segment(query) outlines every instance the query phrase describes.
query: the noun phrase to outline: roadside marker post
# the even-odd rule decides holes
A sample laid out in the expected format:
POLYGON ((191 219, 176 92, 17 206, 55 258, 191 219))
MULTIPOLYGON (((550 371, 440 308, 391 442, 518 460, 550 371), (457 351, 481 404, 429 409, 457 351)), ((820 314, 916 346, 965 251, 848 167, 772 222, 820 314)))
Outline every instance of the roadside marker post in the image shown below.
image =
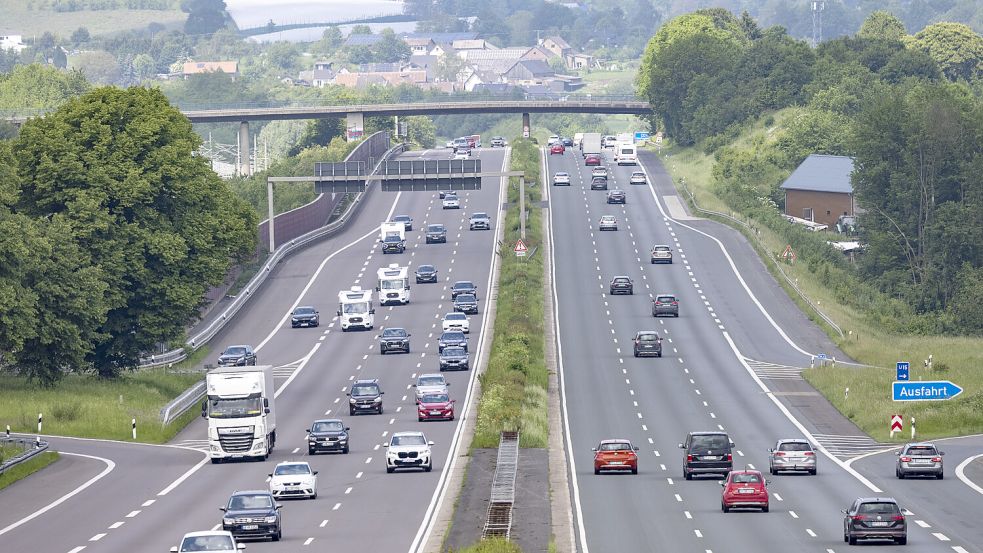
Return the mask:
POLYGON ((43 417, 42 413, 38 413, 38 421, 37 426, 39 435, 42 431, 42 421, 43 417))
POLYGON ((911 420, 911 440, 915 440, 916 433, 915 420, 915 419, 912 415, 911 420))
POLYGON ((132 432, 132 439, 136 441, 136 436, 137 432, 136 429, 136 421, 134 417, 131 422, 132 432))
POLYGON ((893 438, 895 433, 900 433, 903 429, 903 419, 902 415, 898 414, 894 414, 891 418, 890 427, 890 437, 893 438))

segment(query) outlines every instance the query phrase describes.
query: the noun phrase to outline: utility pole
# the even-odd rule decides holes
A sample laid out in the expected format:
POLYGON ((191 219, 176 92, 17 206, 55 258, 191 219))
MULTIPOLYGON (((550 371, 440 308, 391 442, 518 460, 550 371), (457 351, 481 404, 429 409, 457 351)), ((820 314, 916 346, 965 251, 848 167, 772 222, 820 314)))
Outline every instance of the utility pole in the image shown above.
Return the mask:
POLYGON ((820 43, 822 42, 822 14, 825 2, 822 0, 813 0, 811 4, 812 10, 813 33, 812 44, 814 48, 820 43))
POLYGON ((526 211, 525 204, 525 183, 524 176, 519 176, 519 193, 520 215, 520 239, 524 242, 526 239, 526 226, 525 215, 526 211))

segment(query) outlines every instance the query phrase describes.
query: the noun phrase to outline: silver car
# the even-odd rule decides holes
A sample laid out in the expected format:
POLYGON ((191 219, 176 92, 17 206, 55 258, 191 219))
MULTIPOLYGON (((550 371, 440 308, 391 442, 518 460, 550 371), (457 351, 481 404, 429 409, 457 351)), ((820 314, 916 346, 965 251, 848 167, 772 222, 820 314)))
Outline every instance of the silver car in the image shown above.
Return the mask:
POLYGON ((787 471, 806 472, 812 475, 817 474, 817 455, 810 442, 804 439, 779 439, 774 448, 769 449, 769 470, 772 475, 776 475, 781 471, 787 471))
POLYGON ((911 443, 905 445, 897 454, 896 475, 899 480, 913 475, 924 476, 933 476, 938 479, 944 479, 942 452, 939 451, 933 443, 911 443))
POLYGON ((594 167, 591 173, 592 177, 601 177, 608 178, 608 171, 606 167, 594 167))
POLYGON ((618 222, 615 216, 609 215, 605 215, 600 218, 599 225, 599 231, 609 230, 618 231, 618 222))
POLYGON ((629 181, 631 185, 643 185, 647 184, 647 180, 644 172, 636 171, 631 174, 629 181))
POLYGON ((569 173, 565 172, 555 172, 553 179, 553 186, 568 186, 571 184, 570 177, 569 173))

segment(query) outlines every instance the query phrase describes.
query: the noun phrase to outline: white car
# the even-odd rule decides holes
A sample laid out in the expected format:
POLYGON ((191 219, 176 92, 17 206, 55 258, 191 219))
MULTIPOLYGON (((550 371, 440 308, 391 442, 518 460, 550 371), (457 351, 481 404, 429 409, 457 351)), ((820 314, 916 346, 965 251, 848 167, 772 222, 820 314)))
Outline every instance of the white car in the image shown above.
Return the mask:
POLYGON ((466 314, 459 312, 455 312, 451 313, 447 313, 442 321, 442 332, 462 332, 468 335, 470 326, 469 319, 466 314))
POLYGON ((617 217, 609 215, 605 215, 600 218, 599 225, 599 231, 611 230, 618 231, 618 226, 617 217))
POLYGON ((570 175, 566 172, 558 172, 554 174, 553 183, 554 186, 559 186, 563 185, 568 186, 570 185, 570 175))
POLYGON ((454 151, 453 159, 458 160, 465 159, 470 159, 470 150, 459 148, 454 151))
POLYGON ((431 447, 435 442, 428 441, 423 432, 413 431, 394 432, 386 445, 386 469, 389 474, 400 468, 421 468, 426 472, 430 472, 433 467, 431 455, 431 447))
POLYGON ((199 531, 185 534, 181 541, 181 545, 169 548, 171 553, 209 552, 227 553, 233 553, 245 549, 245 544, 237 543, 231 532, 225 531, 199 531))
POLYGON ((445 147, 449 149, 454 149, 455 147, 455 142, 452 140, 446 142, 445 147))
POLYGON ((448 388, 449 384, 442 373, 426 373, 419 376, 414 386, 416 390, 416 400, 418 401, 424 395, 438 393, 448 393, 448 388))
POLYGON ((317 471, 313 471, 307 462, 298 462, 290 461, 277 464, 273 472, 269 474, 270 479, 269 484, 270 492, 275 498, 294 497, 304 497, 316 500, 317 494, 317 471))
POLYGON ((551 145, 556 142, 560 141, 560 137, 557 135, 550 135, 548 139, 548 145, 551 145))
POLYGON ((460 201, 457 195, 451 194, 447 194, 442 201, 442 209, 460 209, 460 201))
POLYGON ((608 171, 606 167, 594 167, 591 172, 591 177, 601 177, 608 178, 608 171))
POLYGON ((630 184, 634 185, 638 184, 643 185, 647 184, 647 179, 644 172, 638 171, 634 171, 631 175, 629 180, 630 184))

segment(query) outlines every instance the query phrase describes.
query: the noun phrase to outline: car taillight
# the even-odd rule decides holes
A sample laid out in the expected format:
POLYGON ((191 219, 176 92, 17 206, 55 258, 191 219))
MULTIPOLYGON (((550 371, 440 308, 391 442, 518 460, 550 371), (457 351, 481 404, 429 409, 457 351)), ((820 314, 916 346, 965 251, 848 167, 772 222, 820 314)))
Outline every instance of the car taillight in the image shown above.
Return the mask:
POLYGON ((808 456, 814 456, 814 452, 810 451, 808 451, 803 453, 805 454, 803 455, 808 456))
POLYGON ((687 462, 692 462, 693 460, 693 455, 689 455, 688 453, 687 458, 687 462))
POLYGON ((728 453, 726 456, 726 460, 729 462, 732 461, 732 454, 728 453))
POLYGON ((900 459, 903 462, 911 462, 911 457, 905 456, 901 456, 900 459))
POLYGON ((905 518, 903 514, 898 514, 900 515, 895 515, 892 519, 892 520, 897 521, 904 521, 905 518))
POLYGON ((854 515, 850 517, 853 521, 861 521, 865 520, 865 517, 862 515, 854 515))
POLYGON ((674 301, 671 303, 675 306, 678 305, 678 301, 674 301))
POLYGON ((933 462, 937 463, 942 461, 941 457, 934 457, 930 460, 933 462))
POLYGON ((787 454, 784 452, 780 451, 775 453, 776 456, 784 456, 787 454))

